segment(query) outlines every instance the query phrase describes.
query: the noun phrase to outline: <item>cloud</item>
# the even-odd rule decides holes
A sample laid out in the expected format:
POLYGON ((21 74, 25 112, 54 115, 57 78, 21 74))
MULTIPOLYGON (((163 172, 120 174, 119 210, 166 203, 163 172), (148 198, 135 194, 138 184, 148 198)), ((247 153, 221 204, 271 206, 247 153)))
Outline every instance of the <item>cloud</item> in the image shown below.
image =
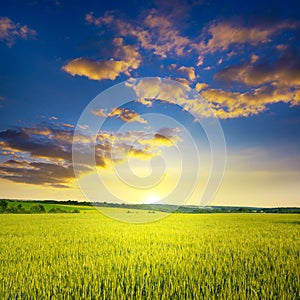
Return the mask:
POLYGON ((276 60, 267 58, 259 59, 257 58, 253 61, 246 63, 230 66, 215 74, 215 79, 220 80, 227 83, 231 83, 237 81, 245 84, 249 86, 256 86, 268 83, 275 83, 279 85, 291 86, 300 86, 300 56, 298 51, 294 51, 286 50, 276 60))
POLYGON ((132 110, 124 108, 116 108, 109 113, 109 117, 117 116, 120 119, 125 122, 137 122, 145 124, 147 123, 147 121, 141 117, 138 113, 132 110))
MULTIPOLYGON (((34 136, 37 132, 35 128, 31 135, 30 133, 30 129, 20 128, 17 130, 8 129, 0 132, 0 140, 2 140, 2 150, 12 151, 13 153, 18 152, 25 152, 29 153, 32 157, 54 159, 61 159, 71 161, 71 154, 70 143, 63 145, 58 142, 58 137, 50 138, 46 138, 42 139, 34 136)), ((49 132, 41 131, 37 134, 47 136, 45 135, 49 132)))
POLYGON ((153 51, 153 53, 164 58, 169 54, 180 56, 184 56, 186 51, 190 44, 190 39, 180 34, 179 30, 175 29, 172 21, 165 15, 159 15, 158 10, 152 9, 143 21, 141 26, 133 26, 129 23, 124 23, 124 21, 117 21, 118 32, 124 37, 129 36, 136 37, 142 48, 153 51))
MULTIPOLYGON (((236 53, 229 47, 234 46, 240 47, 246 45, 255 46, 270 42, 274 36, 284 31, 290 30, 294 30, 300 27, 300 22, 289 20, 281 21, 271 24, 258 24, 245 26, 240 20, 235 20, 222 21, 214 20, 203 28, 199 28, 198 34, 193 39, 182 33, 187 23, 188 12, 192 6, 186 3, 175 8, 171 5, 163 5, 163 9, 155 9, 145 10, 138 16, 137 20, 124 20, 124 18, 117 17, 116 11, 108 11, 103 16, 95 17, 93 13, 87 14, 85 18, 88 23, 100 27, 104 27, 117 35, 134 42, 137 47, 153 53, 161 58, 174 57, 184 57, 189 56, 195 58, 195 65, 199 67, 204 64, 204 59, 206 54, 222 51, 232 50, 227 55, 229 57, 236 53)), ((191 72, 188 75, 190 80, 194 78, 191 72)))
POLYGON ((74 174, 72 165, 64 166, 51 163, 34 162, 28 163, 30 162, 22 161, 10 160, 0 165, 0 177, 6 179, 16 182, 26 183, 31 184, 43 185, 55 187, 68 188, 71 180, 74 179, 74 174))
POLYGON ((106 110, 102 109, 94 109, 91 111, 93 115, 101 117, 108 118, 115 117, 115 116, 123 121, 128 123, 135 122, 146 124, 147 122, 145 119, 140 116, 140 114, 133 110, 132 110, 125 108, 114 108, 116 109, 112 109, 110 113, 107 113, 106 110))
POLYGON ((196 78, 195 71, 194 67, 188 67, 182 66, 178 68, 178 71, 184 74, 190 81, 194 81, 196 78))
POLYGON ((105 61, 94 61, 89 59, 83 58, 78 58, 68 62, 64 67, 63 65, 63 70, 70 74, 74 76, 78 75, 79 76, 84 76, 90 79, 95 80, 99 80, 108 79, 113 80, 117 78, 121 73, 127 73, 129 67, 127 63, 123 61, 117 61, 113 60, 105 61))
POLYGON ((210 107, 200 95, 196 93, 191 93, 191 88, 184 84, 177 83, 174 81, 164 81, 159 78, 146 78, 139 81, 132 82, 132 87, 135 92, 137 97, 137 101, 148 106, 148 102, 155 100, 157 100, 181 106, 183 110, 187 111, 191 113, 195 114, 200 117, 206 116, 207 117, 212 116, 212 111, 210 107))
POLYGON ((171 54, 181 56, 185 55, 185 53, 190 47, 191 42, 189 38, 181 35, 179 30, 175 29, 172 21, 168 15, 160 15, 157 9, 153 9, 147 12, 146 17, 141 18, 140 22, 128 22, 119 18, 115 18, 113 12, 106 12, 102 17, 95 17, 93 13, 90 13, 85 16, 87 22, 98 27, 107 26, 115 30, 119 36, 134 38, 138 41, 139 46, 146 50, 153 51, 153 53, 163 58, 167 58, 167 54, 171 54))
POLYGON ((99 17, 97 18, 95 17, 93 12, 92 12, 85 14, 85 19, 87 23, 97 25, 95 26, 100 26, 104 24, 109 24, 113 22, 114 20, 114 18, 111 12, 106 12, 103 17, 99 17))
POLYGON ((69 128, 75 128, 75 126, 71 124, 67 123, 63 123, 62 126, 69 128))
MULTIPOLYGON (((31 127, 22 127, 14 129, 7 129, 0 132, 0 154, 10 158, 9 160, 0 165, 0 177, 11 181, 57 187, 72 187, 75 179, 72 164, 72 146, 74 129, 72 126, 39 124, 31 127)), ((79 172, 79 176, 86 174, 91 172, 93 168, 90 164, 89 153, 87 145, 95 145, 95 156, 96 166, 104 169, 109 168, 116 163, 123 163, 129 156, 141 159, 147 159, 159 155, 162 147, 169 147, 174 146, 177 141, 176 132, 171 129, 162 129, 162 131, 155 132, 133 131, 124 132, 100 131, 96 137, 92 137, 81 135, 77 141, 82 146, 78 148, 77 154, 82 164, 76 168, 79 172), (172 139, 173 144, 169 143, 172 139)), ((139 117, 125 110, 123 117, 131 120, 139 117)))
POLYGON ((93 115, 100 117, 106 117, 109 115, 107 114, 105 109, 94 109, 91 111, 93 115))
POLYGON ((253 46, 264 43, 270 42, 273 35, 281 31, 286 30, 295 29, 300 27, 300 22, 290 21, 285 21, 270 25, 244 26, 238 22, 228 21, 222 22, 212 21, 204 30, 202 34, 202 40, 199 44, 199 50, 212 53, 218 51, 226 51, 232 45, 238 45, 249 44, 253 46), (203 41, 205 36, 211 36, 207 42, 203 41))
POLYGON ((190 84, 190 82, 185 78, 175 78, 173 79, 181 83, 182 84, 186 85, 188 88, 190 84))
POLYGON ((22 25, 18 23, 14 23, 10 18, 6 17, 0 17, 0 40, 4 42, 5 42, 8 47, 12 47, 14 43, 15 43, 17 39, 22 39, 26 40, 32 38, 34 38, 37 34, 35 30, 31 29, 26 25, 22 25))
POLYGON ((163 128, 155 132, 136 131, 120 132, 116 133, 108 132, 101 132, 97 137, 97 142, 96 146, 97 152, 100 156, 105 157, 106 162, 112 158, 114 162, 121 162, 125 160, 128 155, 133 156, 136 154, 136 158, 148 159, 148 158, 156 156, 160 153, 160 147, 168 147, 175 146, 179 140, 178 135, 178 130, 173 128, 163 128))
POLYGON ((300 105, 299 97, 300 87, 300 56, 297 50, 284 49, 276 59, 272 58, 260 58, 252 54, 251 60, 247 62, 228 67, 215 74, 215 79, 221 81, 230 86, 238 84, 245 85, 249 91, 243 93, 213 89, 209 89, 202 91, 202 95, 211 102, 218 116, 222 118, 245 117, 257 114, 266 110, 268 105, 275 103, 282 102, 292 105, 300 105))
POLYGON ((172 81, 166 82, 157 77, 158 78, 146 78, 138 82, 134 81, 132 86, 137 96, 139 102, 139 99, 147 99, 151 100, 156 99, 169 102, 176 104, 180 100, 178 99, 186 98, 186 93, 189 88, 182 84, 176 84, 172 81))
POLYGON ((140 54, 135 50, 133 46, 129 45, 123 45, 123 38, 116 38, 113 42, 116 47, 114 51, 114 56, 119 58, 119 60, 112 58, 109 60, 100 60, 96 61, 86 58, 78 58, 70 61, 62 67, 62 69, 73 76, 84 76, 90 79, 95 80, 99 80, 108 79, 113 80, 117 78, 121 73, 125 74, 129 76, 131 70, 138 68, 141 62, 140 54))
POLYGON ((227 91, 215 89, 209 89, 202 91, 202 95, 210 102, 215 113, 218 117, 223 119, 232 118, 243 117, 247 117, 251 115, 256 115, 266 110, 268 105, 281 102, 288 103, 292 104, 297 103, 297 93, 294 92, 287 88, 285 89, 273 87, 264 86, 264 87, 257 88, 245 93, 227 91))
MULTIPOLYGON (((170 129, 169 134, 165 135, 159 131, 155 132, 138 131, 118 132, 117 133, 108 131, 109 132, 102 131, 96 136, 95 150, 97 167, 105 169, 114 168, 114 164, 121 164, 125 162, 128 157, 145 160, 160 155, 162 148, 175 146, 179 140, 177 131, 170 129)), ((85 156, 84 150, 82 153, 78 153, 79 157, 81 155, 80 161, 84 162, 85 156)), ((89 166, 94 162, 90 162, 86 164, 89 166)))
POLYGON ((159 141, 159 143, 167 146, 171 146, 176 145, 179 139, 178 137, 178 133, 179 129, 175 128, 160 128, 154 135, 154 139, 157 141, 159 141))
POLYGON ((204 83, 202 83, 198 82, 195 87, 195 90, 199 92, 204 89, 208 87, 208 84, 204 83))
POLYGON ((202 55, 201 54, 198 58, 196 66, 198 67, 202 65, 203 65, 204 61, 204 56, 202 55))
POLYGON ((123 60, 129 64, 129 68, 136 69, 138 68, 141 62, 141 58, 140 55, 136 49, 131 45, 125 45, 124 42, 123 38, 114 38, 113 41, 114 47, 115 45, 114 56, 115 56, 123 60))
POLYGON ((182 84, 177 84, 172 81, 168 82, 161 81, 160 78, 147 78, 131 84, 137 96, 137 100, 147 106, 149 101, 158 100, 181 106, 183 110, 187 111, 200 117, 209 117, 214 115, 222 119, 242 117, 259 114, 267 109, 269 105, 276 103, 282 102, 293 105, 300 105, 299 99, 300 89, 295 87, 273 84, 255 87, 246 92, 236 92, 212 88, 208 85, 204 83, 200 83, 196 85, 196 89, 201 92, 202 97, 199 95, 190 94, 190 88, 182 84))

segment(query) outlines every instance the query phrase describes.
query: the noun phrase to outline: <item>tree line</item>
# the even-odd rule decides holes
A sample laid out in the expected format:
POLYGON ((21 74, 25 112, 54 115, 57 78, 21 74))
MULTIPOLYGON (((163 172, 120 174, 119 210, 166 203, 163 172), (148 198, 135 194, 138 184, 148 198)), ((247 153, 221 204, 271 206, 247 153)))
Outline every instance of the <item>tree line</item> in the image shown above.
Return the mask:
POLYGON ((8 201, 4 200, 0 200, 0 213, 13 213, 28 214, 55 213, 80 213, 80 211, 76 209, 72 210, 64 210, 60 208, 56 207, 50 209, 47 212, 43 204, 34 204, 32 205, 28 208, 27 209, 20 203, 16 205, 8 205, 8 201))

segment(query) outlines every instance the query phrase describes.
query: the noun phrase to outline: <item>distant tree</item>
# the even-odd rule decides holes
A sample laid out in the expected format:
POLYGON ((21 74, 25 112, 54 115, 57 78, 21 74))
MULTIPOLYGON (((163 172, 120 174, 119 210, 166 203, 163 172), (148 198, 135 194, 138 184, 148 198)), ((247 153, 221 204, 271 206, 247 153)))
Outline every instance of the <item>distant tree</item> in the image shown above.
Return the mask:
POLYGON ((0 211, 6 211, 6 210, 8 207, 8 202, 5 200, 1 200, 0 203, 0 211))
POLYGON ((45 213, 46 211, 43 205, 39 204, 35 204, 37 205, 32 205, 30 208, 30 212, 35 213, 45 213))
POLYGON ((16 212, 20 213, 24 213, 25 211, 25 209, 21 203, 15 206, 15 208, 16 212))
POLYGON ((51 211, 50 209, 48 213, 65 213, 66 211, 59 208, 52 208, 51 211))

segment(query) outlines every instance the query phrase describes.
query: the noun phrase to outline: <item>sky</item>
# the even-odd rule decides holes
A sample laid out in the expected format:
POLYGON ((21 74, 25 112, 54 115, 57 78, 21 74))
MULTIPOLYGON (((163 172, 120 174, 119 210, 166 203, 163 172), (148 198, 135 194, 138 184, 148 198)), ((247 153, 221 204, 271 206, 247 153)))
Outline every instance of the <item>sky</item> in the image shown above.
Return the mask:
POLYGON ((175 204, 253 206, 261 207, 300 206, 300 3, 296 1, 225 1, 203 0, 161 1, 32 0, 14 1, 2 0, 0 8, 0 198, 27 199, 45 199, 139 203, 150 203, 154 202, 175 204))

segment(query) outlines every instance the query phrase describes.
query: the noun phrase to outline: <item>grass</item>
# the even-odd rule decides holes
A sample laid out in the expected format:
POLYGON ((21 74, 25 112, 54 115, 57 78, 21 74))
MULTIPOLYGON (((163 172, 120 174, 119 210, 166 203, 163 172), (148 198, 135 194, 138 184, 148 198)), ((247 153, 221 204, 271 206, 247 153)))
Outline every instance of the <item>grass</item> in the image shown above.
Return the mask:
MULTIPOLYGON (((300 215, 266 214, 235 214, 195 215, 175 214, 153 223, 135 225, 115 221, 97 213, 78 214, 0 215, 0 284, 0 299, 7 299, 300 299, 300 293, 300 252, 300 215)), ((145 212, 140 214, 141 219, 146 216, 145 212)))

